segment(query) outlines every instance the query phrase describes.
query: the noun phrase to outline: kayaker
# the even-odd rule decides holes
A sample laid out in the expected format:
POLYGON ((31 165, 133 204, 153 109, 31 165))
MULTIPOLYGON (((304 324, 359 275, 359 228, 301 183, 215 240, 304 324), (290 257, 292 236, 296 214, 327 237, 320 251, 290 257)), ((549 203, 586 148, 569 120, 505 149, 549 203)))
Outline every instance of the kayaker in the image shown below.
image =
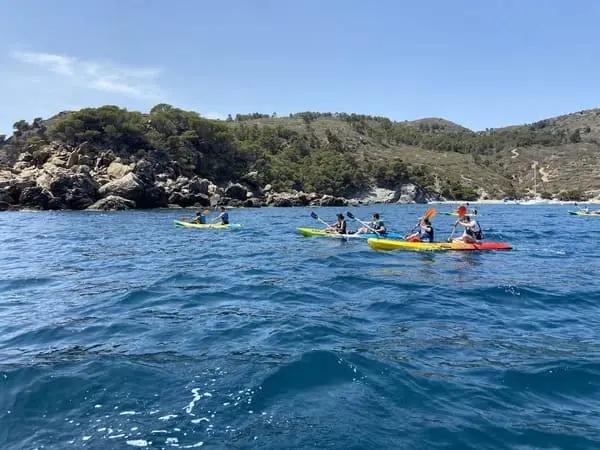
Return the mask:
POLYGON ((359 228, 358 233, 373 233, 373 231, 379 234, 386 234, 387 232, 384 222, 380 218, 380 213, 373 213, 372 217, 372 221, 368 225, 368 227, 363 227, 359 228))
POLYGON ((215 222, 221 219, 221 224, 224 225, 228 225, 229 223, 229 218, 228 213, 225 208, 226 207, 221 206, 220 209, 220 214, 212 221, 215 222))
POLYGON ((336 232, 340 234, 347 234, 347 226, 346 222, 345 217, 343 214, 339 213, 336 216, 336 223, 328 226, 325 231, 332 232, 336 232))
POLYGON ((462 236, 459 238, 453 240, 457 241, 462 241, 466 243, 477 243, 483 240, 484 236, 481 228, 479 224, 476 220, 472 218, 468 215, 462 215, 459 219, 455 224, 455 226, 459 225, 464 227, 464 231, 462 236))
POLYGON ((205 211, 199 211, 197 212, 192 220, 193 223, 201 224, 205 224, 207 223, 206 219, 209 211, 207 210, 203 210, 205 211))
POLYGON ((405 237, 406 241, 415 242, 434 242, 434 230, 431 222, 428 217, 421 217, 416 227, 415 228, 419 229, 414 233, 405 237))

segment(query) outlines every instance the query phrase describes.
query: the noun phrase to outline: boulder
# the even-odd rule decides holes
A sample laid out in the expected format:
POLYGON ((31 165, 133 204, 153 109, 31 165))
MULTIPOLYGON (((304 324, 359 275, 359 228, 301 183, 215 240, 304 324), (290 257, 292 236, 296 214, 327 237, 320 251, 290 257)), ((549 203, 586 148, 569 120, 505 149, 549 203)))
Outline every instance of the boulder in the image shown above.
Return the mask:
POLYGON ((319 205, 322 206, 346 206, 348 202, 345 198, 340 197, 336 197, 329 195, 324 195, 319 201, 319 205))
POLYGON ((207 195, 203 194, 197 194, 177 192, 173 192, 168 198, 168 204, 173 204, 178 205, 182 207, 187 207, 196 205, 203 206, 210 206, 210 199, 207 195))
POLYGON ((135 164, 134 173, 143 180, 149 182, 153 182, 155 178, 155 172, 154 165, 149 161, 145 159, 142 159, 135 164))
POLYGON ((134 201, 121 197, 114 195, 111 195, 99 200, 86 209, 93 210, 101 210, 105 211, 112 210, 122 210, 133 209, 136 207, 136 203, 134 201))
POLYGON ((108 166, 106 170, 107 174, 110 179, 118 179, 122 178, 129 173, 133 171, 133 168, 129 165, 123 164, 117 161, 112 161, 108 166))
POLYGON ((200 194, 209 195, 209 190, 212 184, 208 179, 202 179, 198 177, 194 177, 189 181, 188 185, 188 189, 190 193, 195 194, 200 194))
POLYGON ((19 204, 23 206, 39 208, 44 209, 48 209, 49 203, 52 197, 50 193, 37 185, 32 187, 26 187, 21 193, 19 197, 19 204))
POLYGON ((145 208, 166 207, 168 203, 168 197, 164 189, 151 183, 142 182, 134 173, 130 173, 121 179, 112 181, 106 184, 100 188, 100 194, 105 196, 108 195, 116 195, 134 201, 138 208, 145 208))
POLYGON ((116 180, 110 182, 100 187, 99 191, 100 195, 105 196, 112 195, 135 201, 136 202, 143 197, 145 188, 144 183, 140 180, 138 176, 133 173, 128 173, 128 174, 116 180))
POLYGON ((248 198, 243 204, 244 207, 252 208, 261 207, 263 206, 263 202, 260 199, 256 198, 248 198))
POLYGON ((17 162, 31 162, 33 158, 33 157, 32 153, 28 152, 23 152, 21 153, 20 153, 17 159, 17 162))
POLYGON ((66 168, 70 168, 79 163, 79 149, 75 149, 77 150, 72 151, 69 156, 66 163, 66 168))
POLYGON ((56 209, 84 209, 93 203, 98 197, 99 184, 86 173, 78 173, 46 163, 43 169, 36 180, 36 185, 50 192, 54 198, 59 199, 61 204, 56 199, 51 205, 56 209))
POLYGON ((221 197, 219 194, 215 194, 210 197, 210 205, 211 207, 215 207, 221 204, 221 197))
POLYGON ((43 149, 37 150, 33 152, 32 163, 34 165, 37 167, 41 167, 45 162, 47 162, 50 157, 50 151, 44 148, 43 149))
POLYGON ((310 200, 309 196, 303 192, 296 193, 276 193, 267 195, 266 203, 271 206, 280 207, 305 206, 309 204, 310 200))
POLYGON ((423 189, 418 186, 411 183, 409 183, 401 186, 397 192, 398 198, 397 203, 427 203, 426 193, 423 189))
POLYGON ((245 187, 238 183, 231 184, 224 190, 224 195, 229 198, 242 201, 247 199, 248 190, 245 187))
POLYGON ((57 155, 53 156, 52 155, 44 165, 49 164, 51 164, 58 167, 66 167, 67 162, 66 161, 66 160, 62 158, 57 155))
POLYGON ((6 211, 10 208, 10 204, 8 202, 2 201, 0 199, 0 211, 6 211))

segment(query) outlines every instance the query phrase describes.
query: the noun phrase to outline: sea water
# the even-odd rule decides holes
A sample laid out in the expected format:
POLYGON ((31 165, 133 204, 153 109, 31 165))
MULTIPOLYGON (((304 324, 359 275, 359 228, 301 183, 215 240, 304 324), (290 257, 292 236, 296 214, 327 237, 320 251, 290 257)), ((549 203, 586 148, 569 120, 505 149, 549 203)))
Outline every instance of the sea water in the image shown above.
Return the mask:
MULTIPOLYGON (((243 209, 230 211, 232 222, 244 224, 240 231, 177 229, 172 221, 190 213, 179 210, 118 212, 10 212, 0 214, 0 449, 67 448, 395 448, 599 448, 600 440, 600 218, 568 216, 568 207, 481 205, 480 221, 489 239, 513 243, 514 251, 467 253, 374 252, 365 242, 301 237, 294 232, 297 226, 320 226, 309 216, 312 210, 330 222, 346 208, 243 209)), ((408 232, 426 207, 391 205, 353 208, 355 216, 366 218, 377 210, 392 231, 408 232)), ((433 219, 438 239, 447 239, 455 218, 439 215, 433 219)))

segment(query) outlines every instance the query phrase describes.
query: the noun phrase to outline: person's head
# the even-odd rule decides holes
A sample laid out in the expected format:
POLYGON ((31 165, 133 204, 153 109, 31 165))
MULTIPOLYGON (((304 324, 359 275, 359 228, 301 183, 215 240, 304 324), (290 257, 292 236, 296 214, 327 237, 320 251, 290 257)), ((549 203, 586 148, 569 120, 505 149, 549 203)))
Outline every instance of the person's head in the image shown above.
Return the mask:
POLYGON ((380 220, 380 214, 378 213, 373 213, 373 219, 376 220, 380 220))
POLYGON ((471 220, 470 216, 469 215, 466 215, 462 216, 460 220, 464 222, 470 222, 471 220))
POLYGON ((220 209, 221 212, 225 212, 226 210, 227 209, 223 206, 221 206, 220 209))
POLYGON ((431 222, 429 218, 427 217, 423 217, 422 219, 422 223, 428 226, 432 225, 431 224, 431 222))
POLYGON ((337 221, 339 221, 340 222, 344 220, 344 215, 340 213, 339 213, 335 216, 337 217, 337 221))

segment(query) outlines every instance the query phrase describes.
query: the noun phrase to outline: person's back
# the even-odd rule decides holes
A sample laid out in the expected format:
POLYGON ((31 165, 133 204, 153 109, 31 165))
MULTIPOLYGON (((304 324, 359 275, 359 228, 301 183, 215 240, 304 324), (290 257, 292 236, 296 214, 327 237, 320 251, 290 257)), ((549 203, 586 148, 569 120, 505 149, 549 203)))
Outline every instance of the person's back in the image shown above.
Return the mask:
POLYGON ((424 242, 434 242, 434 231, 433 227, 431 223, 428 219, 423 219, 420 225, 420 229, 419 236, 420 240, 424 242))
POLYGON ((220 216, 221 218, 221 223, 224 225, 228 225, 229 223, 229 217, 227 212, 225 211, 223 212, 222 212, 220 216))

